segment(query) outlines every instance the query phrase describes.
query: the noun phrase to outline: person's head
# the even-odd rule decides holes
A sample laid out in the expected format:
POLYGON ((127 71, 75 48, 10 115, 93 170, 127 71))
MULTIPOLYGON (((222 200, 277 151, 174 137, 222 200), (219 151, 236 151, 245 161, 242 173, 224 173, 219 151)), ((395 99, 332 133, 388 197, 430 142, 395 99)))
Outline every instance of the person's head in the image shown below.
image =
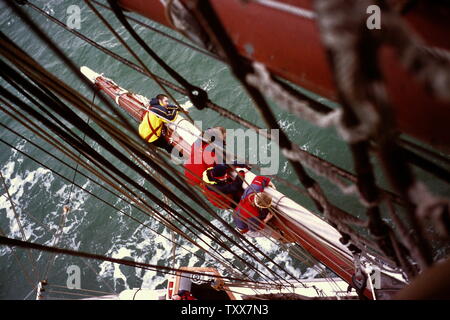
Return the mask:
POLYGON ((221 165, 216 165, 211 171, 211 175, 216 179, 221 181, 225 181, 228 177, 227 173, 227 169, 225 166, 221 165))
POLYGON ((165 106, 167 106, 169 102, 169 100, 167 96, 163 94, 158 94, 156 97, 157 100, 159 101, 160 105, 165 106))
POLYGON ((259 192, 254 195, 253 205, 258 208, 262 209, 266 208, 270 208, 272 204, 272 197, 268 194, 263 192, 259 192))

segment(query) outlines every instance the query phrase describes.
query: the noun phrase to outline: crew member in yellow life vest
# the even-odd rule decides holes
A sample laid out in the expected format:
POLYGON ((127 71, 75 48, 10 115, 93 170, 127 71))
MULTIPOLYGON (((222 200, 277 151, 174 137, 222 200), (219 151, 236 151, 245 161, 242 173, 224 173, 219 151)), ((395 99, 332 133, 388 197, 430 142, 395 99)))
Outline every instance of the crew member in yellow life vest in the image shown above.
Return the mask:
POLYGON ((150 111, 147 111, 142 121, 139 126, 139 134, 144 140, 160 148, 165 149, 168 153, 172 153, 173 146, 164 138, 167 129, 164 124, 166 122, 173 122, 176 118, 178 114, 178 111, 181 111, 179 107, 174 105, 169 104, 169 100, 167 96, 163 94, 159 94, 150 101, 150 111))

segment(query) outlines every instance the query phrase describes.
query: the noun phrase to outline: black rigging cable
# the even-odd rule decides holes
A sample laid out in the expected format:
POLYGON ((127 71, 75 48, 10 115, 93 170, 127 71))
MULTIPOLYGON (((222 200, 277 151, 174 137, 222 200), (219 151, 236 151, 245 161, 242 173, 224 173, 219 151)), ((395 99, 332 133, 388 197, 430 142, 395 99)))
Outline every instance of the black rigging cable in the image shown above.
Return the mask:
MULTIPOLYGON (((241 246, 233 241, 233 240, 230 241, 233 243, 245 251, 247 251, 250 255, 254 255, 253 254, 249 252, 241 246)), ((27 20, 27 23, 37 28, 31 21, 27 20)), ((46 35, 41 34, 42 37, 48 41, 50 41, 44 36, 46 35)), ((210 226, 220 232, 215 226, 211 225, 210 226)), ((232 232, 237 234, 237 233, 234 229, 230 229, 232 232)), ((26 16, 25 17, 22 13, 22 18, 27 19, 26 16)), ((263 255, 264 256, 268 258, 266 254, 262 253, 263 255)), ((249 243, 248 240, 246 240, 244 237, 244 241, 247 241, 247 243, 249 243)), ((227 228, 229 228, 228 225, 229 224, 225 224, 227 228)), ((66 116, 66 120, 69 120, 69 123, 71 119, 67 119, 67 117, 66 116)), ((158 198, 154 201, 158 202, 158 198)), ((226 236, 226 238, 230 240, 230 238, 226 236)), ((272 273, 272 270, 269 270, 270 273, 272 273)), ((62 115, 63 117, 66 115, 62 115)), ((201 215, 200 218, 202 218, 201 215)), ((276 265, 278 264, 276 263, 275 263, 276 265)), ((168 209, 167 207, 166 210, 168 209)), ((253 246, 251 243, 250 244, 253 246)), ((257 250, 259 251, 258 248, 257 250)), ((57 50, 56 48, 55 50, 57 50)), ((67 60, 66 58, 65 60, 67 60)), ((69 111, 70 113, 70 110, 69 111)))
POLYGON ((133 37, 144 49, 164 70, 186 89, 189 97, 193 104, 199 109, 203 109, 209 100, 208 96, 206 91, 199 87, 191 84, 172 68, 166 64, 164 60, 160 58, 134 30, 127 20, 123 13, 121 9, 116 2, 117 1, 107 0, 117 18, 130 33, 133 37))
MULTIPOLYGON (((73 185, 95 198, 101 202, 107 205, 118 212, 126 216, 137 223, 137 224, 146 228, 159 235, 169 241, 173 241, 157 231, 147 224, 145 224, 136 218, 128 214, 111 203, 101 198, 97 195, 77 183, 73 183, 73 185)), ((35 158, 21 150, 15 147, 1 138, 0 137, 0 142, 8 146, 12 149, 22 154, 28 158, 32 160, 44 168, 50 171, 68 182, 72 182, 69 178, 62 175, 35 158)), ((198 255, 179 243, 176 244, 201 260, 204 259, 198 255)), ((147 216, 151 218, 154 218, 140 208, 129 202, 126 202, 142 212, 147 216)), ((86 176, 86 178, 93 182, 99 184, 95 181, 86 176)), ((45 228, 49 228, 43 224, 39 222, 40 225, 45 228)), ((67 164, 66 165, 73 169, 74 168, 67 164)), ((28 140, 26 140, 30 143, 34 143, 28 140)), ((56 158, 54 159, 61 161, 60 159, 56 158)), ((110 192, 112 192, 108 189, 104 189, 110 192)), ((104 188, 103 186, 99 185, 100 187, 104 188)), ((117 197, 120 196, 113 194, 117 197)), ((126 200, 121 199, 125 202, 126 200)), ((56 233, 54 235, 56 238, 56 233)))
MULTIPOLYGON (((79 257, 111 262, 142 269, 156 271, 164 273, 171 274, 174 272, 180 272, 194 275, 207 276, 211 275, 208 273, 197 272, 188 270, 182 270, 158 265, 154 265, 130 260, 113 258, 101 255, 72 250, 53 247, 42 245, 36 243, 23 241, 2 236, 0 236, 0 244, 7 245, 13 247, 18 247, 60 254, 70 255, 79 257)), ((240 281, 248 283, 261 284, 268 284, 261 282, 248 280, 225 276, 215 276, 216 278, 240 281)))
MULTIPOLYGON (((74 29, 68 27, 63 23, 57 19, 51 16, 41 9, 30 3, 27 4, 52 21, 83 40, 93 46, 122 63, 139 72, 146 76, 150 75, 142 68, 130 61, 120 56, 83 35, 74 29)), ((260 128, 240 117, 210 101, 205 104, 209 108, 223 116, 243 126, 258 132, 260 128)), ((330 108, 311 99, 292 88, 283 81, 273 78, 278 83, 285 89, 301 99, 307 99, 310 103, 312 108, 324 114, 330 112, 330 108)), ((326 161, 314 155, 300 149, 299 152, 303 152, 308 157, 312 157, 335 172, 335 173, 352 182, 356 182, 356 178, 353 174, 326 161)), ((162 84, 184 95, 189 94, 186 90, 162 78, 155 75, 157 82, 162 84)), ((402 200, 396 195, 386 190, 379 190, 391 197, 397 204, 403 204, 402 200)), ((291 188, 293 185, 277 176, 276 178, 291 188)), ((294 187, 295 189, 303 193, 304 191, 295 186, 294 187)), ((95 1, 93 3, 100 4, 95 1)))
MULTIPOLYGON (((43 119, 39 114, 37 114, 31 110, 26 110, 33 113, 34 115, 35 116, 39 118, 43 121, 45 122, 46 121, 44 117, 43 119)), ((107 166, 111 167, 107 161, 102 160, 103 165, 109 167, 107 166)), ((65 119, 70 121, 72 119, 74 118, 68 117, 65 119), (67 119, 70 118, 72 118, 71 119, 67 119)), ((92 154, 91 155, 95 153, 94 151, 90 151, 92 152, 88 152, 88 154, 92 154)), ((64 136, 64 132, 61 132, 60 130, 60 135, 64 136)), ((141 188, 141 192, 142 190, 145 194, 147 192, 141 188)), ((116 168, 111 168, 112 171, 118 171, 114 169, 116 168)), ((68 110, 66 111, 70 114, 71 113, 70 110, 68 110)), ((19 77, 20 79, 20 76, 16 74, 15 77, 19 77)), ((163 208, 165 204, 160 204, 163 208)), ((49 126, 51 126, 55 129, 57 128, 51 125, 49 126)), ((166 209, 170 210, 171 209, 166 207, 165 205, 166 209)), ((195 229, 196 226, 191 224, 195 229)), ((88 146, 84 146, 85 149, 88 146)), ((186 220, 184 221, 187 221, 189 223, 191 222, 186 220)), ((239 257, 239 256, 237 257, 241 259, 243 259, 239 257)), ((133 184, 136 186, 136 183, 133 184)), ((74 116, 73 113, 72 116, 74 116)), ((71 142, 74 143, 74 141, 71 142)), ((181 218, 183 218, 182 215, 181 218)), ((157 201, 158 202, 159 198, 157 201)))
MULTIPOLYGON (((150 30, 176 42, 180 44, 193 50, 217 60, 224 62, 222 58, 210 52, 195 46, 187 42, 172 36, 167 33, 162 31, 131 16, 124 14, 125 18, 150 30)), ((111 8, 95 0, 89 0, 102 8, 113 11, 111 8)), ((35 7, 32 3, 28 3, 28 5, 35 7)))

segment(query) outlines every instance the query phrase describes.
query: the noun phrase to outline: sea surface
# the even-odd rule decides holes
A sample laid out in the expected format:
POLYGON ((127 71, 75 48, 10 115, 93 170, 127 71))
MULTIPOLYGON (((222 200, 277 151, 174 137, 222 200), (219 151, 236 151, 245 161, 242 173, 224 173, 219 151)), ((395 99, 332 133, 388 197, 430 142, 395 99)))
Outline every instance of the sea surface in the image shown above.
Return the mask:
MULTIPOLYGON (((18 217, 27 241, 118 258, 124 258, 164 266, 217 266, 213 260, 183 239, 176 237, 189 251, 177 246, 175 262, 172 258, 171 233, 154 219, 139 213, 129 204, 105 192, 97 186, 22 138, 1 127, 0 138, 24 153, 21 153, 0 141, 0 170, 14 205, 14 211, 3 184, 0 185, 0 233, 13 238, 22 239, 18 217), (58 176, 56 171, 127 213, 137 217, 156 231, 151 231, 58 176), (66 204, 71 208, 65 219, 63 208, 66 204), (35 162, 32 158, 41 161, 48 169, 35 162)), ((49 289, 45 294, 48 299, 78 299, 90 296, 114 293, 130 288, 165 288, 167 276, 160 272, 137 269, 99 261, 0 246, 0 299, 35 299, 35 286, 39 280, 48 279, 49 289), (68 271, 71 266, 77 266, 81 271, 81 291, 67 290, 68 271)), ((234 78, 226 65, 132 22, 139 34, 168 64, 192 83, 206 90, 211 100, 261 127, 265 126, 256 109, 238 81, 234 78)), ((158 84, 81 40, 26 6, 25 11, 77 66, 86 66, 112 79, 124 88, 151 98, 160 92, 158 84)), ((281 127, 302 149, 329 161, 348 171, 353 172, 352 159, 347 146, 333 129, 318 128, 282 110, 271 101, 271 105, 281 127)), ((89 99, 93 99, 92 93, 36 35, 19 17, 12 13, 4 2, 0 0, 0 30, 50 72, 89 99)), ((82 1, 31 1, 64 23, 71 17, 67 10, 72 5, 79 6, 81 21, 79 32, 129 60, 134 59, 82 1)), ((289 250, 266 239, 251 240, 296 278, 301 279, 318 276, 318 269, 290 254, 289 250)), ((307 170, 321 184, 330 200, 336 205, 360 217, 364 216, 364 209, 354 197, 343 195, 340 190, 324 179, 307 170)), ((109 11, 98 8, 116 30, 138 54, 152 72, 175 83, 142 49, 109 11)), ((35 136, 18 122, 0 111, 0 122, 74 166, 72 161, 35 136)), ((241 128, 239 125, 207 109, 201 111, 192 109, 191 118, 203 121, 204 127, 223 126, 227 128, 241 128)), ((313 204, 305 195, 288 186, 277 184, 278 189, 309 209, 315 211, 313 204)), ((287 160, 280 154, 278 175, 303 189, 287 160)), ((449 194, 448 187, 430 175, 417 170, 430 187, 441 194, 449 194)), ((150 25, 183 40, 181 35, 152 21, 133 15, 150 25)), ((161 198, 161 193, 141 178, 140 183, 161 198)), ((188 99, 173 91, 176 99, 184 103, 188 99)), ((113 157, 96 145, 91 145, 107 157, 113 157)), ((0 79, 1 85, 15 92, 4 80, 0 79)), ((121 163, 111 159, 113 163, 128 173, 121 163)), ((381 185, 386 185, 378 169, 377 174, 381 185)), ((231 222, 230 214, 221 212, 224 218, 231 222)), ((280 270, 276 270, 279 275, 290 278, 280 270)), ((230 254, 224 253, 229 260, 235 259, 230 254)), ((322 98, 313 96, 317 99, 333 105, 322 98)), ((86 120, 86 115, 76 112, 86 120)), ((101 133, 97 125, 92 126, 101 133)), ((254 147, 249 146, 250 154, 254 147)))

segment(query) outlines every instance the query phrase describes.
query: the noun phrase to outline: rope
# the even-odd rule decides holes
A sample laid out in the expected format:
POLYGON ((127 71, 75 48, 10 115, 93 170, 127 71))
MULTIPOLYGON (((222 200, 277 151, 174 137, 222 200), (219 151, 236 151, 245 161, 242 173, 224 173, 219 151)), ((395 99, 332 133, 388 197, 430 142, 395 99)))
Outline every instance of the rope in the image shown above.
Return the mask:
MULTIPOLYGON (((63 232, 63 228, 65 224, 65 220, 71 209, 70 205, 71 201, 71 198, 74 186, 75 179, 78 172, 79 161, 77 162, 75 167, 73 176, 69 193, 67 200, 63 208, 63 215, 62 213, 58 234, 54 238, 53 246, 57 245, 61 238, 63 232)), ((49 261, 47 265, 46 271, 42 279, 47 279, 50 272, 51 268, 54 264, 56 258, 55 254, 49 261)), ((96 93, 95 91, 92 100, 91 106, 93 105, 95 100, 96 93)), ((85 142, 86 135, 85 132, 81 141, 85 142)), ((87 125, 89 125, 90 117, 87 120, 87 125)), ((79 153, 78 157, 81 155, 79 153)))
MULTIPOLYGON (((0 244, 1 244, 13 247, 17 247, 42 251, 73 256, 102 261, 106 261, 119 264, 147 270, 157 271, 162 273, 166 273, 170 274, 176 272, 201 276, 211 276, 207 273, 198 272, 187 270, 176 269, 164 266, 149 264, 131 260, 113 258, 101 255, 89 253, 85 252, 59 248, 37 244, 32 242, 26 242, 6 237, 0 236, 0 244)), ((238 279, 231 277, 215 275, 215 277, 222 279, 234 280, 244 282, 259 284, 263 284, 263 282, 255 281, 251 281, 243 279, 238 279)))
MULTIPOLYGON (((27 240, 26 237, 22 224, 20 220, 20 217, 16 209, 15 205, 9 192, 9 190, 4 177, 1 170, 0 171, 0 177, 2 181, 3 188, 5 191, 7 198, 9 201, 14 214, 14 217, 19 227, 19 228, 23 242, 27 240)), ((36 271, 37 274, 37 272, 33 263, 34 259, 30 252, 28 255, 29 262, 32 267, 32 272, 36 271)))
MULTIPOLYGON (((26 280, 30 286, 30 287, 34 288, 32 291, 36 290, 35 289, 34 281, 28 273, 22 264, 17 256, 16 252, 13 250, 11 250, 16 261, 19 267, 26 279, 26 280)), ((0 226, 0 236, 6 236, 6 234, 0 226)))
MULTIPOLYGON (((140 225, 148 229, 169 241, 171 241, 171 239, 165 236, 149 226, 141 222, 137 219, 128 214, 122 210, 118 209, 114 205, 99 197, 90 191, 77 184, 74 184, 76 187, 92 196, 98 200, 106 204, 117 211, 117 212, 122 214, 126 216, 136 222, 140 225)), ((41 162, 23 152, 23 151, 16 148, 2 139, 0 137, 0 142, 1 142, 7 145, 12 149, 26 156, 43 167, 51 171, 55 174, 67 181, 70 182, 70 179, 66 177, 55 171, 41 162)), ((204 258, 194 253, 180 244, 176 244, 185 250, 192 254, 201 260, 204 260, 204 258)), ((154 217, 150 215, 142 209, 136 206, 132 203, 128 202, 127 203, 133 206, 145 214, 149 217, 154 218, 154 217)), ((100 185, 99 186, 107 191, 112 192, 100 185)), ((49 229, 41 223, 40 223, 44 228, 49 229)), ((89 180, 93 182, 98 184, 95 180, 89 180)), ((223 264, 223 261, 217 261, 223 264)), ((199 247, 200 249, 204 248, 199 247)), ((58 160, 60 159, 54 158, 58 160)), ((115 195, 117 197, 119 196, 115 195)), ((178 232, 181 233, 181 231, 178 232)))
MULTIPOLYGON (((136 65, 130 61, 125 59, 106 48, 101 46, 97 43, 81 34, 75 30, 67 27, 65 24, 46 13, 34 5, 29 3, 31 7, 68 31, 70 31, 78 37, 122 63, 139 72, 147 76, 148 76, 145 70, 136 65)), ((259 134, 261 134, 260 130, 261 128, 253 124, 210 101, 205 104, 209 108, 223 116, 243 126, 254 130, 259 134)), ((312 157, 321 162, 323 167, 333 171, 340 176, 349 180, 355 182, 356 178, 350 173, 326 161, 304 151, 300 149, 300 152, 304 152, 304 157, 312 157)), ((171 83, 166 80, 156 76, 158 81, 168 87, 184 95, 188 95, 186 90, 171 83)), ((310 107, 317 108, 319 112, 330 112, 330 110, 322 105, 319 105, 312 100, 308 102, 310 107)), ((401 204, 402 202, 397 196, 387 191, 383 190, 384 193, 389 193, 396 201, 396 202, 401 204)), ((278 177, 276 178, 286 184, 290 187, 294 186, 288 182, 278 177)), ((95 1, 92 1, 95 3, 109 9, 111 9, 95 1)), ((296 188, 298 191, 303 192, 303 190, 296 188)), ((280 84, 286 87, 286 85, 280 82, 280 84)), ((265 137, 270 139, 270 135, 265 137)), ((303 96, 304 100, 307 97, 303 96)))
MULTIPOLYGON (((151 26, 143 22, 128 15, 124 14, 124 17, 128 20, 133 21, 133 22, 142 26, 169 39, 202 54, 210 57, 219 61, 224 61, 220 57, 207 51, 192 45, 189 43, 175 37, 171 36, 171 35, 151 26)), ((103 8, 111 11, 113 10, 109 7, 95 0, 89 0, 99 6, 103 7, 103 8)))
MULTIPOLYGON (((436 96, 448 101, 448 90, 444 89, 450 82, 450 61, 447 54, 425 49, 415 34, 410 31, 399 17, 387 8, 383 7, 383 27, 381 33, 370 33, 357 26, 365 23, 360 10, 369 2, 346 2, 336 1, 316 1, 316 6, 322 17, 323 40, 330 51, 341 96, 347 101, 347 112, 354 112, 362 123, 366 120, 357 110, 361 104, 372 105, 371 117, 384 120, 375 126, 372 134, 379 147, 378 152, 383 164, 385 173, 398 193, 406 200, 407 213, 416 236, 414 240, 416 251, 415 257, 423 270, 432 263, 430 243, 427 241, 423 218, 433 216, 433 212, 439 212, 438 215, 449 215, 449 201, 432 195, 417 182, 406 162, 406 156, 420 166, 429 168, 435 173, 441 169, 419 159, 406 150, 401 150, 398 146, 391 106, 387 96, 377 59, 378 48, 385 43, 395 47, 404 66, 421 81, 436 96), (330 41, 336 29, 347 30, 351 36, 342 38, 338 41, 330 41), (346 5, 354 11, 352 20, 336 14, 336 10, 342 10, 346 5), (371 48, 364 51, 360 48, 371 48), (360 64, 364 60, 364 67, 360 64)), ((450 225, 441 224, 436 215, 433 219, 437 232, 449 235, 450 225)), ((390 252, 394 249, 386 230, 383 241, 391 242, 383 245, 391 245, 390 252)))

